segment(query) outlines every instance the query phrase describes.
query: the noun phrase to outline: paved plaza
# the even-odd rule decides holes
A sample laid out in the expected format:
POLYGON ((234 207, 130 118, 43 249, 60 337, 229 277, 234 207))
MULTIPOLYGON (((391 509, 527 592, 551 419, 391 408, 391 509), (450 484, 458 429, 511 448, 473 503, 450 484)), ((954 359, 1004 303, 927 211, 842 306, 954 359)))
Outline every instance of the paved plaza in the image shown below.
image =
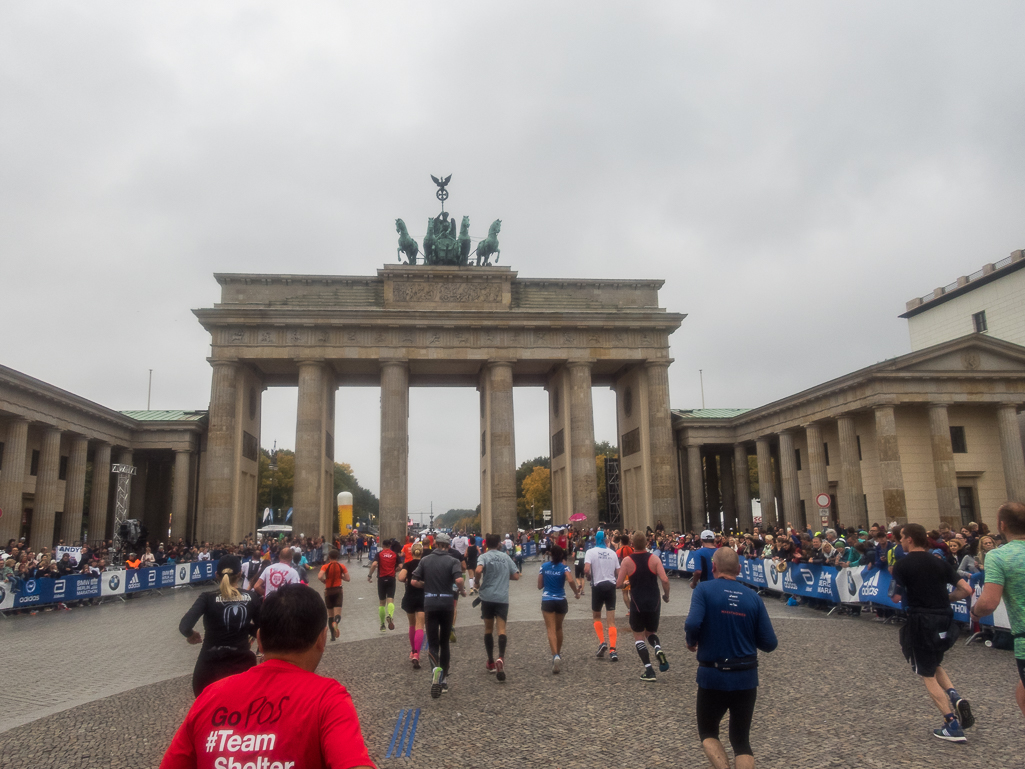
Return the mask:
MULTIPOLYGON (((370 753, 380 766, 429 767, 703 767, 694 721, 695 661, 683 646, 683 624, 691 592, 684 581, 674 579, 660 634, 672 666, 653 686, 636 680, 641 670, 624 617, 619 617, 621 662, 595 659, 588 597, 573 602, 567 619, 563 673, 552 676, 535 581, 536 564, 527 563, 524 579, 513 584, 507 660, 508 681, 502 685, 485 672, 479 613, 461 600, 449 692, 439 700, 429 698, 428 671, 409 668, 405 616, 396 616, 396 632, 379 633, 375 593, 358 566, 346 590, 342 641, 331 643, 318 672, 338 678, 352 693, 370 753), (420 710, 409 757, 386 758, 401 710, 420 710)), ((960 691, 972 700, 978 720, 966 746, 943 744, 929 734, 941 720, 899 653, 896 628, 864 618, 833 617, 766 598, 781 645, 775 653, 762 656, 761 685, 752 740, 760 767, 870 767, 917 766, 998 767, 1020 765, 1023 723, 1013 699, 1014 665, 1010 652, 960 644, 948 654, 947 667, 960 691)), ((82 769, 155 767, 192 701, 190 677, 197 650, 177 634, 176 625, 199 591, 182 589, 94 608, 15 617, 0 621, 4 647, 0 669, 9 696, 0 718, 0 767, 82 769)))

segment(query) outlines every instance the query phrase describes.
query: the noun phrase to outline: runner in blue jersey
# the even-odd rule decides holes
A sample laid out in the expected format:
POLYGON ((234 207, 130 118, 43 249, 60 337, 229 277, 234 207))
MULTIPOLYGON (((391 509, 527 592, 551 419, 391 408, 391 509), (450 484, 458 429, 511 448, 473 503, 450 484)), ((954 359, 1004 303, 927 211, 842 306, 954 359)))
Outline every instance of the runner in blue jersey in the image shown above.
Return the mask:
POLYGON ((538 576, 537 586, 542 592, 542 611, 545 622, 549 644, 552 652, 552 673, 559 674, 561 667, 561 650, 563 642, 563 620, 569 608, 565 590, 567 583, 577 600, 581 595, 573 578, 571 569, 564 563, 565 550, 557 545, 551 548, 550 561, 543 563, 538 576))
POLYGON ((758 687, 757 650, 772 652, 778 643, 763 602, 754 591, 737 581, 740 569, 738 555, 729 548, 719 548, 712 559, 713 579, 702 583, 695 589, 685 625, 686 643, 689 650, 697 653, 698 664, 697 677, 698 689, 696 709, 699 736, 704 751, 713 768, 729 767, 728 759, 719 738, 720 723, 726 712, 730 712, 729 737, 738 769, 754 769, 754 757, 750 742, 750 731, 758 687))

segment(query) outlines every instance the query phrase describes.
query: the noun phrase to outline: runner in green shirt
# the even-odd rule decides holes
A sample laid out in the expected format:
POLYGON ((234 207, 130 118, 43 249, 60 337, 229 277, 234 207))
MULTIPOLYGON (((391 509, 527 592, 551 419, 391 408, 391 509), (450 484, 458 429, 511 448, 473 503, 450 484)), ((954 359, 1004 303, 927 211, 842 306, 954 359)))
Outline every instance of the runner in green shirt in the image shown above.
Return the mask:
POLYGON ((1007 541, 1005 545, 986 554, 984 564, 985 583, 982 594, 972 607, 971 614, 976 619, 989 615, 997 608, 1002 597, 1006 608, 1014 640, 1014 648, 1019 678, 1015 696, 1018 705, 1025 716, 1025 505, 1015 502, 1008 502, 1000 507, 998 513, 998 529, 1007 541))

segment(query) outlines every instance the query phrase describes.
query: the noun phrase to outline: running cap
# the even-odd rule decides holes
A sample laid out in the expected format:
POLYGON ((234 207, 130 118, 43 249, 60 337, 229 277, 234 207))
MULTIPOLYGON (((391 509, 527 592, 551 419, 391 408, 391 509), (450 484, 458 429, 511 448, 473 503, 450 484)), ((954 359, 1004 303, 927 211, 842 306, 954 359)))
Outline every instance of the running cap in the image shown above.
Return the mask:
POLYGON ((451 538, 448 534, 444 533, 440 533, 435 536, 435 543, 440 544, 445 544, 447 545, 451 543, 451 538))
POLYGON ((596 545, 599 547, 604 547, 605 543, 605 536, 604 531, 600 530, 596 532, 595 537, 596 545))
POLYGON ((701 531, 700 538, 703 541, 715 541, 715 534, 710 530, 706 530, 701 531))

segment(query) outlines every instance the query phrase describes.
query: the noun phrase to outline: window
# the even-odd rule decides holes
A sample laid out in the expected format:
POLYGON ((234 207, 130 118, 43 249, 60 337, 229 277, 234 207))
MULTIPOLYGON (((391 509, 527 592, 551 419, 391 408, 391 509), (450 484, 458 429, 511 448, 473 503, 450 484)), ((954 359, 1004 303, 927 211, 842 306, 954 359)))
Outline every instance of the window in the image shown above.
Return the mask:
POLYGON ((951 445, 953 453, 967 453, 967 447, 965 429, 963 426, 950 426, 951 445))
MULTIPOLYGON (((481 432, 481 457, 486 456, 486 440, 487 430, 481 432)), ((483 404, 483 398, 482 401, 483 404)))
POLYGON ((32 452, 30 464, 30 476, 37 476, 38 472, 39 459, 40 455, 40 451, 34 449, 32 452))
POLYGON ((552 436, 552 452, 551 456, 554 458, 562 455, 565 450, 565 442, 564 429, 561 429, 552 436))
POLYGON ((823 449, 825 461, 825 465, 828 467, 830 463, 828 447, 828 443, 824 442, 823 445, 823 449))
POLYGON ((958 487, 958 492, 959 502, 962 520, 962 524, 965 525, 975 520, 974 493, 974 489, 970 486, 966 487, 958 487))
POLYGON ((802 521, 807 522, 806 511, 806 502, 803 498, 800 501, 800 517, 802 521))
POLYGON ((862 450, 861 445, 860 436, 856 436, 857 450, 859 462, 862 460, 862 450))
POLYGON ((987 332, 988 329, 985 311, 981 311, 972 315, 973 326, 976 333, 982 333, 987 332))
POLYGON ((799 473, 802 469, 800 449, 795 449, 795 459, 796 469, 799 473))
POLYGON ((68 463, 69 459, 68 456, 61 456, 59 466, 59 480, 63 481, 67 481, 68 463))

